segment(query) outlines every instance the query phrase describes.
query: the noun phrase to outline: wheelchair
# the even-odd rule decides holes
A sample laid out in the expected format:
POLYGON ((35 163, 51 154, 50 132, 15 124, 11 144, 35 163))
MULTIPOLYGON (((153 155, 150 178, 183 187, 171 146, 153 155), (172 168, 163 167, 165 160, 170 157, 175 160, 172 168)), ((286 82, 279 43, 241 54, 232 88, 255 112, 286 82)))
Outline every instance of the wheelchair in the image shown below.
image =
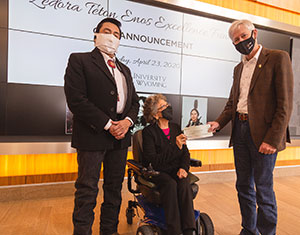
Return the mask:
MULTIPOLYGON (((160 173, 156 171, 150 166, 145 167, 141 164, 143 155, 142 142, 142 130, 138 130, 133 136, 133 143, 132 147, 133 155, 133 160, 127 160, 128 171, 127 169, 128 177, 128 189, 134 196, 134 200, 129 200, 127 209, 126 210, 126 218, 128 224, 132 224, 134 216, 139 215, 138 208, 140 208, 144 214, 143 219, 140 220, 136 234, 139 235, 164 235, 167 227, 165 222, 164 211, 160 204, 160 196, 154 183, 148 179, 160 173), (132 183, 133 179, 136 184, 134 190, 132 183)), ((212 221, 208 215, 198 210, 194 210, 196 222, 196 235, 214 235, 214 226, 212 221)), ((198 191, 198 186, 196 183, 199 179, 198 177, 190 173, 189 172, 188 177, 190 181, 193 193, 193 200, 196 196, 198 191)), ((190 165, 196 167, 201 167, 201 161, 193 159, 190 160, 190 165)))

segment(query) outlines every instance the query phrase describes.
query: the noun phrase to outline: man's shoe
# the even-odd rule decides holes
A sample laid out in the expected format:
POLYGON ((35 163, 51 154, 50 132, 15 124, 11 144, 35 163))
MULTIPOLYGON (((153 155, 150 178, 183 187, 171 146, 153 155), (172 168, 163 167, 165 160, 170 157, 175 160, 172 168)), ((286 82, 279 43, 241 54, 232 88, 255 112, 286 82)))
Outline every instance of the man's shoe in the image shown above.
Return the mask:
MULTIPOLYGON (((114 233, 110 235, 121 235, 117 232, 114 233)), ((107 235, 107 233, 100 232, 100 235, 105 235, 106 234, 107 235)))

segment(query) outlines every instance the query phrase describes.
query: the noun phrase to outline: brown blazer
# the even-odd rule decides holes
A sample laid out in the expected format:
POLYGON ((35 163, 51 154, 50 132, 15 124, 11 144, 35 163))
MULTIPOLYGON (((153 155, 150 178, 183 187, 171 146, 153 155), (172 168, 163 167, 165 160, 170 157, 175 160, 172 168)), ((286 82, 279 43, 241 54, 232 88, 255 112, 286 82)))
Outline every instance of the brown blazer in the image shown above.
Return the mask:
MULTIPOLYGON (((250 130, 252 138, 257 148, 264 142, 269 144, 274 147, 279 151, 283 150, 286 146, 286 142, 290 142, 288 126, 292 110, 293 98, 293 76, 290 58, 288 53, 280 50, 272 50, 263 48, 257 62, 250 85, 248 97, 248 110, 250 130)), ((229 121, 232 121, 232 133, 234 129, 234 123, 239 95, 240 80, 243 67, 243 63, 241 61, 234 69, 233 83, 228 101, 222 113, 216 120, 220 125, 221 130, 229 121)), ((232 146, 232 134, 231 137, 229 146, 232 146)))

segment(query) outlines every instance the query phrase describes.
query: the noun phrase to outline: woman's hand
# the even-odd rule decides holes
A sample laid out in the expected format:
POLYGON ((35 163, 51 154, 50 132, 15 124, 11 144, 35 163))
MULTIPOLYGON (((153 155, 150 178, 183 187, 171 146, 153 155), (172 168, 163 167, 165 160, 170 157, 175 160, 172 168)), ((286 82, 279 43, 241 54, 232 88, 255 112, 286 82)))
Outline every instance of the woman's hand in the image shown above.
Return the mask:
POLYGON ((185 178, 189 175, 188 174, 184 169, 180 168, 177 173, 177 175, 179 179, 185 178))
POLYGON ((187 137, 183 134, 181 134, 177 136, 176 139, 176 144, 180 150, 181 148, 182 150, 182 146, 187 143, 186 142, 187 137))

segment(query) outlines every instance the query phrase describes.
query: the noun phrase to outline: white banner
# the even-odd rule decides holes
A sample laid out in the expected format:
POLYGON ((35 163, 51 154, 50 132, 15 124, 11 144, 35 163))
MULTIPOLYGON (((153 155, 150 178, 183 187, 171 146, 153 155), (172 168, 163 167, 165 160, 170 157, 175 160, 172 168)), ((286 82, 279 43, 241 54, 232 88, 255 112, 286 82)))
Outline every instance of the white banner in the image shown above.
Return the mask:
POLYGON ((213 97, 228 98, 233 80, 233 72, 234 66, 238 63, 220 60, 203 58, 199 57, 191 56, 183 56, 182 67, 182 79, 181 94, 186 95, 202 96, 213 97))
POLYGON ((82 52, 93 50, 93 41, 85 41, 93 39, 93 29, 104 17, 114 17, 122 23, 122 32, 121 45, 117 55, 120 60, 130 67, 137 91, 145 92, 217 97, 228 97, 229 91, 232 81, 232 74, 233 68, 240 58, 227 36, 228 23, 151 6, 124 0, 17 0, 9 0, 9 21, 8 82, 62 86, 64 73, 69 55, 73 52, 82 52))
POLYGON ((137 91, 141 92, 173 94, 179 94, 180 82, 180 76, 181 56, 176 54, 169 54, 162 52, 143 49, 131 48, 120 46, 118 54, 118 58, 125 64, 131 68, 132 75, 135 87, 137 91))
POLYGON ((120 44, 127 45, 136 47, 147 48, 166 51, 167 52, 175 52, 180 53, 182 48, 188 48, 193 46, 189 43, 189 44, 182 43, 182 26, 183 14, 178 12, 163 9, 142 4, 125 1, 121 1, 111 0, 109 4, 110 9, 116 12, 117 18, 122 24, 123 37, 120 44))
POLYGON ((203 17, 185 14, 184 15, 184 24, 183 41, 192 45, 192 48, 184 48, 183 53, 185 54, 204 57, 239 62, 241 57, 239 53, 235 49, 228 35, 228 30, 231 24, 226 22, 219 21, 203 17))
POLYGON ((93 30, 102 19, 108 16, 114 16, 114 12, 109 12, 107 8, 107 0, 101 0, 91 1, 85 0, 39 0, 9 0, 9 29, 15 29, 42 33, 79 38, 93 40, 93 30))
POLYGON ((42 85, 63 86, 65 70, 67 65, 69 55, 74 52, 86 51, 90 51, 94 48, 92 42, 67 39, 36 34, 13 31, 9 31, 9 45, 8 49, 9 53, 8 60, 8 82, 13 83, 20 83, 42 85))

